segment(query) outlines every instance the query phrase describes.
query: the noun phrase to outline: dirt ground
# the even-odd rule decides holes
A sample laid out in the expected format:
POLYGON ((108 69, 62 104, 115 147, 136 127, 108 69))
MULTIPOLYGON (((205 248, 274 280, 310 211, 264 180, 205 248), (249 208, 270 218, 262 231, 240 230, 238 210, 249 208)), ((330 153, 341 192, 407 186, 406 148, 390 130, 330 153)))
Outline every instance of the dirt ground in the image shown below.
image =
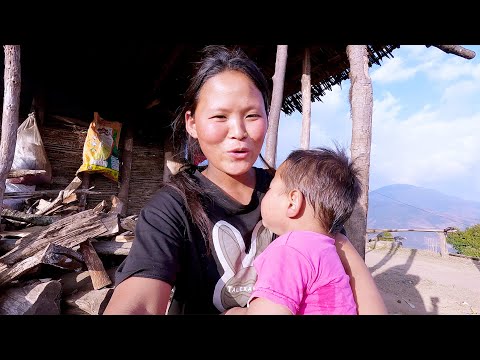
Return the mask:
POLYGON ((465 315, 480 314, 480 261, 452 256, 443 259, 439 254, 428 251, 398 247, 391 247, 391 243, 387 245, 379 242, 374 250, 370 248, 374 245, 367 244, 365 261, 371 272, 386 304, 389 314, 416 314, 465 315))

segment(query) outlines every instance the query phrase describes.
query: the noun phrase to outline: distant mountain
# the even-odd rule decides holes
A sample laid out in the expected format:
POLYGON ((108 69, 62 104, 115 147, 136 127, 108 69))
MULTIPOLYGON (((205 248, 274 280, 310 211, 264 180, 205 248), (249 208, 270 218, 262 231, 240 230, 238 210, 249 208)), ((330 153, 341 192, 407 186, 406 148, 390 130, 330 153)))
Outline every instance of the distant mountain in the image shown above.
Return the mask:
POLYGON ((411 185, 401 184, 396 184, 380 188, 369 193, 368 228, 438 228, 442 229, 451 226, 462 229, 480 223, 480 202, 469 201, 456 197, 447 195, 435 190, 411 185))
MULTIPOLYGON (((369 193, 369 206, 367 226, 370 229, 423 229, 427 228, 442 229, 452 226, 463 230, 467 227, 480 223, 480 202, 469 201, 444 194, 435 190, 404 184, 398 184, 382 187, 369 193)), ((439 237, 437 233, 427 232, 397 232, 392 235, 405 237, 402 242, 404 247, 419 249, 428 249, 434 251, 439 251, 439 237)), ((447 245, 450 252, 456 252, 451 246, 447 245)), ((369 238, 373 238, 377 234, 369 234, 369 238)))

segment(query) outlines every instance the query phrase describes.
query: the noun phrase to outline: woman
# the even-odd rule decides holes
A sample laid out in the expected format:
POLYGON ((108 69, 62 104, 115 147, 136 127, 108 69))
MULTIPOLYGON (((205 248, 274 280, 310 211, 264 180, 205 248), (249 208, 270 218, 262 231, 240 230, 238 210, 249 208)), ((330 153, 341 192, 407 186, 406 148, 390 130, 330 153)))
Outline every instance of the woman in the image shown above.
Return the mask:
MULTIPOLYGON (((160 189, 140 212, 136 229, 136 237, 129 254, 117 270, 115 290, 104 314, 165 314, 173 288, 174 292, 168 313, 195 314, 218 314, 246 304, 256 278, 253 261, 273 239, 273 234, 261 224, 260 203, 272 178, 272 171, 252 167, 260 154, 267 129, 269 90, 267 81, 256 65, 239 49, 230 50, 221 46, 209 46, 204 49, 204 56, 185 94, 185 102, 174 122, 174 142, 178 142, 178 150, 187 148, 189 160, 205 157, 209 163, 204 169, 187 164, 160 189)), ((365 313, 385 314, 386 309, 365 263, 345 236, 336 237, 337 249, 351 282, 360 314, 365 313)))

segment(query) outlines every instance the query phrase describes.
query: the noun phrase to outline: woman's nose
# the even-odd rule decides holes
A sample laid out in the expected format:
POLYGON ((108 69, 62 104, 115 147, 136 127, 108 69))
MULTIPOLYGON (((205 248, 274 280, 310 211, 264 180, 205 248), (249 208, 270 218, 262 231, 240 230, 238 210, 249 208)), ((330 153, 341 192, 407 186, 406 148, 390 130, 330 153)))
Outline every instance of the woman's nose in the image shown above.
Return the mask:
POLYGON ((243 121, 239 121, 235 120, 232 123, 230 130, 230 136, 231 138, 240 139, 240 140, 246 138, 248 135, 245 125, 243 121))

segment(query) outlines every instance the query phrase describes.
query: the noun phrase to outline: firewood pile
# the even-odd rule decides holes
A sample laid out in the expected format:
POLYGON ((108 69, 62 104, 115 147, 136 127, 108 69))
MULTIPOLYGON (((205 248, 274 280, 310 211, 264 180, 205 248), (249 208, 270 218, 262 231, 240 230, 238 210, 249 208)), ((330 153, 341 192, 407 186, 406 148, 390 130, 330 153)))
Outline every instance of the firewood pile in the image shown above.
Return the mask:
POLYGON ((9 193, 7 197, 29 196, 22 211, 4 208, 1 214, 2 222, 0 226, 0 315, 43 314, 84 314, 97 315, 103 312, 113 292, 115 270, 128 253, 134 236, 137 215, 125 216, 122 211, 123 204, 116 196, 112 196, 111 201, 102 201, 94 209, 86 209, 78 205, 82 195, 93 192, 91 189, 82 189, 80 177, 75 177, 67 187, 55 194, 51 191, 35 191, 29 194, 9 193))

